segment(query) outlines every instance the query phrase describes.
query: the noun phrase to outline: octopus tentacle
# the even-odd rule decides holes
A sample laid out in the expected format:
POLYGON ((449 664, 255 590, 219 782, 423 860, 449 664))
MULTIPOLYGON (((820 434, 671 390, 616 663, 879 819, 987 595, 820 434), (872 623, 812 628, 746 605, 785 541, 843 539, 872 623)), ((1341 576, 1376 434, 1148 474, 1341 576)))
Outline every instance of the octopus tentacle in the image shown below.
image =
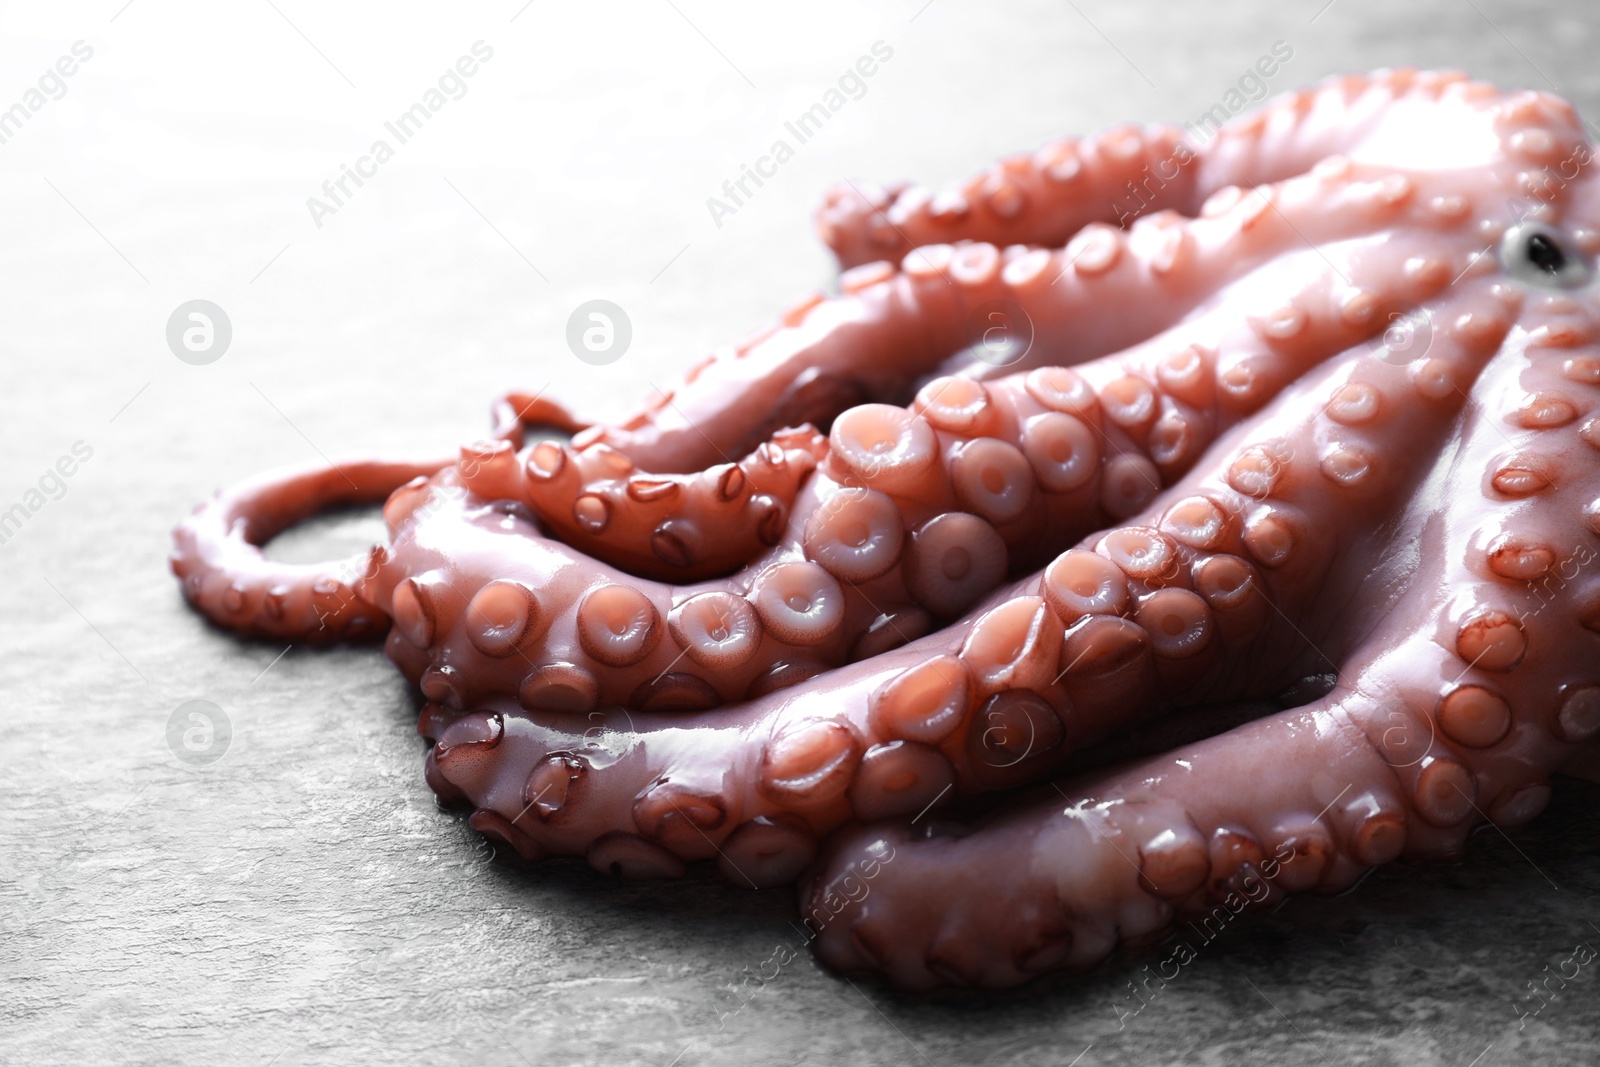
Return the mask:
MULTIPOLYGON (((577 449, 599 442, 627 456, 639 470, 657 474, 700 470, 754 451, 780 429, 810 423, 827 429, 840 412, 864 402, 903 403, 920 381, 953 357, 961 364, 972 361, 958 355, 980 340, 991 324, 984 309, 999 302, 1018 309, 1034 326, 1033 348, 1052 351, 1052 361, 1075 362, 1126 346, 1152 327, 1168 326, 1182 317, 1178 306, 1146 323, 1114 325, 1101 336, 1082 329, 1100 300, 1133 300, 1143 281, 1131 255, 1122 270, 1080 271, 1052 287, 1039 262, 1029 271, 1010 269, 996 247, 982 244, 932 251, 916 272, 899 273, 886 265, 843 277, 840 297, 802 301, 756 339, 696 366, 679 389, 656 396, 645 410, 619 424, 598 429, 573 441, 577 449)), ((1186 292, 1180 299, 1187 308, 1202 297, 1186 292)))
POLYGON ((1314 706, 1247 725, 1220 737, 1091 781, 1063 785, 1043 799, 975 825, 883 823, 844 830, 801 890, 802 921, 822 961, 843 972, 880 971, 903 988, 925 989, 941 985, 1015 985, 1053 967, 1088 967, 1108 955, 1121 940, 1153 936, 1181 916, 1220 927, 1244 910, 1281 900, 1285 891, 1336 891, 1353 883, 1367 867, 1393 860, 1402 852, 1458 848, 1466 832, 1465 819, 1442 831, 1410 814, 1403 784, 1358 724, 1381 719, 1382 708, 1359 696, 1339 695, 1314 706), (1317 769, 1315 773, 1283 775, 1284 764, 1317 769))
POLYGON ((1524 168, 1540 154, 1558 160, 1573 143, 1585 140, 1585 127, 1569 103, 1547 93, 1508 93, 1457 70, 1432 71, 1405 67, 1328 78, 1311 87, 1279 96, 1264 106, 1225 124, 1200 152, 1201 189, 1215 190, 1229 184, 1252 185, 1300 172, 1332 157, 1419 174, 1447 169, 1447 164, 1463 168, 1481 168, 1479 178, 1500 179, 1493 171, 1509 162, 1524 168), (1542 132, 1535 145, 1518 136, 1529 129, 1542 132))
POLYGON ((491 440, 510 442, 519 448, 527 429, 551 430, 570 435, 588 431, 592 424, 576 416, 564 405, 540 393, 531 394, 513 390, 496 399, 491 406, 491 440))
MULTIPOLYGON (((1465 126, 1505 102, 1507 95, 1458 71, 1399 69, 1339 77, 1280 97, 1215 129, 1119 126, 1089 138, 1055 140, 1032 154, 1007 157, 955 189, 940 194, 904 181, 878 187, 844 183, 829 190, 816 216, 817 230, 845 269, 880 260, 897 262, 918 246, 975 239, 1001 245, 1058 246, 1095 222, 1126 228, 1133 219, 1170 210, 1191 216, 1207 198, 1230 186, 1252 188, 1302 174, 1324 159, 1341 155, 1386 168, 1432 169, 1436 162, 1418 156, 1406 146, 1423 142, 1423 125, 1434 135, 1428 143, 1478 144, 1465 126), (1462 135, 1440 138, 1440 122, 1462 124, 1462 135)), ((1581 139, 1582 127, 1565 103, 1552 98, 1546 103, 1581 139)))
POLYGON ((918 246, 967 240, 988 242, 1000 246, 1017 244, 1059 246, 1089 223, 1117 223, 1145 211, 1191 208, 1200 201, 1195 192, 1195 168, 1187 167, 1200 147, 1175 126, 1122 126, 1085 138, 1065 138, 1051 142, 1034 153, 1009 156, 952 190, 941 192, 903 182, 884 187, 842 182, 828 190, 814 220, 819 235, 845 269, 880 260, 899 261, 918 246))
POLYGON ((372 566, 368 552, 343 560, 308 565, 267 560, 260 548, 276 534, 328 508, 379 504, 403 484, 429 476, 447 462, 367 460, 273 472, 239 484, 200 506, 175 530, 170 565, 191 605, 219 625, 247 635, 323 643, 381 636, 389 618, 355 590, 372 566))
MULTIPOLYGON (((587 711, 597 707, 688 710, 756 697, 832 667, 894 647, 927 632, 933 617, 913 599, 915 584, 905 576, 902 519, 884 495, 844 489, 833 507, 815 512, 804 530, 789 528, 780 544, 738 575, 681 586, 652 582, 597 564, 569 546, 539 536, 528 512, 513 503, 491 503, 460 491, 451 470, 433 484, 398 494, 388 510, 393 539, 362 594, 393 613, 400 624, 389 637, 388 654, 430 697, 460 709, 503 694, 516 697, 531 710, 554 708, 587 711)), ((1004 548, 993 528, 972 515, 941 536, 947 551, 970 551, 982 581, 966 594, 974 601, 1005 577, 1004 548)))
MULTIPOLYGON (((388 609, 380 609, 363 593, 387 555, 382 546, 341 561, 297 565, 266 559, 260 547, 289 528, 329 509, 383 504, 408 485, 414 492, 432 475, 451 464, 448 458, 422 460, 359 458, 336 464, 273 471, 231 488, 199 506, 174 531, 175 547, 168 562, 190 603, 215 624, 250 636, 324 643, 380 637, 388 627, 388 609)), ((512 391, 491 404, 492 441, 510 449, 520 445, 529 427, 570 432, 587 428, 561 404, 539 396, 512 391)))
POLYGON ((514 501, 528 505, 552 534, 563 542, 637 575, 685 582, 730 572, 777 543, 787 525, 789 511, 804 479, 824 453, 824 438, 808 427, 782 431, 739 463, 720 464, 692 475, 641 473, 625 455, 601 443, 580 450, 554 441, 539 442, 520 456, 508 441, 483 442, 463 449, 459 466, 462 485, 485 499, 514 501))

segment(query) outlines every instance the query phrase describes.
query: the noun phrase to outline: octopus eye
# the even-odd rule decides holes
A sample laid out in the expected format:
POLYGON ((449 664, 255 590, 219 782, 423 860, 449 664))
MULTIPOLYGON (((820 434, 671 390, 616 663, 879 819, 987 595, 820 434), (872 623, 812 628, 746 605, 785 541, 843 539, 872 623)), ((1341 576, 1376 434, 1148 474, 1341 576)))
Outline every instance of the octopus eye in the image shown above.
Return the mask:
POLYGON ((1546 235, 1539 233, 1533 233, 1528 236, 1524 245, 1529 262, 1548 274, 1559 275, 1566 262, 1565 257, 1558 245, 1546 235))
POLYGON ((1583 262, 1566 250, 1562 237, 1548 226, 1534 222, 1525 222, 1509 228, 1501 244, 1501 260, 1507 272, 1513 277, 1528 284, 1543 287, 1573 287, 1588 280, 1588 271, 1583 262))

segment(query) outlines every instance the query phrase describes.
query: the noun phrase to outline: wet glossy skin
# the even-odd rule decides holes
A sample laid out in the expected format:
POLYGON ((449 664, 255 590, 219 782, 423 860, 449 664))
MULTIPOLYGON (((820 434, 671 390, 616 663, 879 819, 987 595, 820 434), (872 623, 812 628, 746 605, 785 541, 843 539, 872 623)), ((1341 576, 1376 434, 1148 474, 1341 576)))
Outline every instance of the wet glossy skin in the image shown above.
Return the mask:
POLYGON ((1600 200, 1581 123, 1562 100, 1407 70, 1341 79, 1276 102, 1199 146, 1169 128, 1121 129, 1003 161, 953 195, 906 188, 830 196, 818 225, 846 268, 839 297, 800 300, 770 329, 696 367, 672 395, 616 426, 587 426, 550 402, 512 395, 498 409, 496 438, 432 463, 369 462, 275 476, 226 493, 179 527, 173 565, 190 600, 217 622, 245 633, 314 640, 388 633, 386 653, 423 691, 428 781, 445 800, 473 806, 472 825, 532 858, 565 853, 627 877, 668 877, 705 858, 740 885, 800 883, 803 918, 826 962, 921 988, 946 982, 1009 985, 1051 966, 1086 965, 1181 916, 1259 906, 1288 892, 1336 890, 1399 855, 1451 855, 1480 818, 1516 826, 1543 809, 1548 775, 1600 732, 1600 613, 1595 255, 1600 251, 1600 200), (301 569, 265 561, 253 546, 323 506, 384 498, 389 540, 358 560, 301 569), (1130 765, 1094 772, 1120 737, 1201 706, 1213 722, 1255 721, 1130 765), (1067 764, 1073 773, 966 824, 948 821, 976 797, 1049 780, 1067 764), (998 307, 1011 323, 1010 348, 974 350, 998 307), (570 442, 521 443, 527 425, 573 431, 570 442), (1130 189, 1146 209, 1125 224, 1130 189))

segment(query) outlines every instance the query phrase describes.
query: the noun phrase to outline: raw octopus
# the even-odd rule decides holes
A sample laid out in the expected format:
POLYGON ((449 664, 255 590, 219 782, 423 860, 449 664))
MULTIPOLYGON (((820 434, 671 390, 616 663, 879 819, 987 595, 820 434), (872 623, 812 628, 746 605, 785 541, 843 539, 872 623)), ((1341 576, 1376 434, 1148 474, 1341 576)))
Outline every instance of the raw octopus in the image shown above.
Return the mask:
POLYGON ((271 474, 221 493, 178 526, 172 566, 190 603, 221 627, 297 643, 374 639, 422 693, 427 781, 444 802, 471 807, 470 825, 528 860, 571 855, 625 878, 673 878, 706 859, 738 886, 798 885, 801 920, 822 961, 844 971, 880 971, 902 987, 1016 984, 1051 968, 1087 966, 1184 918, 1272 905, 1289 893, 1332 893, 1397 857, 1453 857, 1477 822, 1516 827, 1546 807, 1551 771, 1592 765, 1600 720, 1600 511, 1596 257, 1600 250, 1600 192, 1584 127, 1568 103, 1542 92, 1504 92, 1460 74, 1398 70, 1338 78, 1272 101, 1202 141, 1173 126, 1121 127, 1008 158, 954 190, 842 184, 819 209, 818 229, 843 266, 838 295, 811 294, 619 423, 593 426, 546 397, 512 393, 496 404, 493 436, 437 461, 360 460, 271 474), (363 556, 312 566, 269 561, 259 548, 283 529, 334 506, 381 504, 389 536, 363 556))

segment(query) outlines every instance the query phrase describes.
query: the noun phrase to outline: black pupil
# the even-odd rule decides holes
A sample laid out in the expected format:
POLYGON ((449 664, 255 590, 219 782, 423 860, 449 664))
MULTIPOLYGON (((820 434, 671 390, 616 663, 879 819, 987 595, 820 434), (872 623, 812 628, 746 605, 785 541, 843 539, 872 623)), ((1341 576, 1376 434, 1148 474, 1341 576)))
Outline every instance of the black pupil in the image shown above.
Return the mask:
POLYGON ((1546 235, 1536 233, 1529 236, 1527 240, 1527 254, 1530 262, 1546 273, 1553 275, 1559 274, 1565 264, 1565 257, 1558 245, 1546 235))

